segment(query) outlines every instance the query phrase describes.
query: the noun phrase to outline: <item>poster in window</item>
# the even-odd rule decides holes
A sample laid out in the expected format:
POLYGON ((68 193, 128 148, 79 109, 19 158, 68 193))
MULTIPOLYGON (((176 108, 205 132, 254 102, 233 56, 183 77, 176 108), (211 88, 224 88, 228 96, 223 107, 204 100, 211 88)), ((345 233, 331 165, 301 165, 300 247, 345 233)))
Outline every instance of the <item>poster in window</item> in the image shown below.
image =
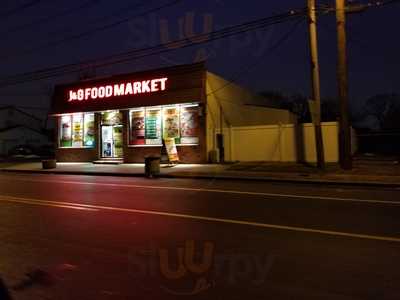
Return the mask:
POLYGON ((161 109, 147 109, 146 112, 145 134, 146 140, 146 144, 151 145, 160 145, 162 144, 161 135, 161 109))
POLYGON ((164 108, 164 133, 163 135, 164 139, 172 138, 177 139, 180 137, 179 118, 179 111, 178 107, 172 107, 170 108, 164 108))
POLYGON ((95 129, 94 118, 94 114, 85 114, 84 117, 84 146, 87 147, 93 147, 95 142, 95 129))
POLYGON ((72 147, 82 147, 83 141, 83 118, 82 114, 77 114, 72 116, 72 147))
POLYGON ((180 122, 181 126, 181 139, 180 144, 198 144, 199 140, 198 137, 199 133, 198 112, 198 106, 190 106, 188 107, 181 107, 181 112, 180 116, 181 116, 180 122))
POLYGON ((61 118, 60 131, 61 129, 60 140, 60 146, 63 147, 71 147, 72 145, 72 133, 71 120, 71 116, 62 116, 61 118))
POLYGON ((132 145, 144 145, 145 143, 145 118, 144 109, 140 110, 134 111, 131 112, 131 138, 130 140, 132 145))
POLYGON ((122 113, 121 113, 118 111, 112 111, 108 112, 104 112, 102 115, 102 125, 120 125, 123 123, 122 118, 122 113))
POLYGON ((123 157, 123 127, 121 126, 114 126, 113 129, 114 147, 114 153, 115 157, 123 157))

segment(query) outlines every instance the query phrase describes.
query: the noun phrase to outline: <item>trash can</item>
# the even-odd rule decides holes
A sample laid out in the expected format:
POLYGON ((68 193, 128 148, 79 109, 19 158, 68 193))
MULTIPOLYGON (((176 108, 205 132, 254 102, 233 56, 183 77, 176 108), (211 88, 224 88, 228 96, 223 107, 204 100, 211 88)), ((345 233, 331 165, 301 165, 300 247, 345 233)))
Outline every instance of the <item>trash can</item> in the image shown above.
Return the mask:
POLYGON ((145 176, 150 178, 156 175, 159 175, 160 173, 160 157, 154 156, 150 156, 145 158, 145 176))
POLYGON ((56 160, 54 159, 51 159, 47 160, 42 160, 42 168, 45 169, 55 169, 56 167, 56 160))

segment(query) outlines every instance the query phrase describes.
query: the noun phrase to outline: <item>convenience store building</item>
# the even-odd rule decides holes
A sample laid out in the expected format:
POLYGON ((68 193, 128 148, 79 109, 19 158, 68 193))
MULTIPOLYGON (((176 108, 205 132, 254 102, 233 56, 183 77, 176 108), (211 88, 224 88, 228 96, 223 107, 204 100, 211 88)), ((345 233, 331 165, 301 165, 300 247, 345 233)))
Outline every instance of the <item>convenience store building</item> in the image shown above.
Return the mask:
MULTIPOLYGON (((102 160, 115 160, 126 163, 142 163, 147 155, 160 155, 164 139, 174 139, 178 152, 180 163, 205 163, 220 159, 233 160, 235 144, 242 142, 234 139, 232 133, 235 129, 250 126, 285 124, 294 124, 295 117, 288 111, 260 106, 266 100, 208 71, 203 63, 199 63, 119 75, 56 86, 53 98, 51 115, 57 119, 57 136, 56 159, 60 162, 88 162, 102 160)), ((247 145, 247 151, 251 151, 252 145, 247 145)))

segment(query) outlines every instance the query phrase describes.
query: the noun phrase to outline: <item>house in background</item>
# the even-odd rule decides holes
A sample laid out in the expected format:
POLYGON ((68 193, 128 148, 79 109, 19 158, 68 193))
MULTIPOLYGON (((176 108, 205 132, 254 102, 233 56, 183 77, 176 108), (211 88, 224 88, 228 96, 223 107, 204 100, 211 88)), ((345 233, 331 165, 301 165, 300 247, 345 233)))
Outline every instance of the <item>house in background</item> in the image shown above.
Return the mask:
POLYGON ((19 145, 30 145, 34 147, 38 147, 43 145, 47 145, 51 142, 44 129, 44 122, 35 116, 13 106, 0 107, 0 156, 7 156, 10 150, 19 145))

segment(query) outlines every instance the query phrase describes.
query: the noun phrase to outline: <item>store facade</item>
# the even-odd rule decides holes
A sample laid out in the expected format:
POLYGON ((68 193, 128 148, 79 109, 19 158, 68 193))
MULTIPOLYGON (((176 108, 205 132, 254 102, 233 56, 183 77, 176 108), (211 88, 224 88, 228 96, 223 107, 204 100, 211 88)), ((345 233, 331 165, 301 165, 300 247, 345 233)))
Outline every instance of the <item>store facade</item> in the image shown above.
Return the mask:
MULTIPOLYGON (((250 143, 238 148, 243 142, 235 137, 235 132, 249 126, 284 124, 292 124, 296 118, 288 111, 265 106, 265 99, 251 93, 239 86, 207 71, 204 63, 198 63, 154 70, 132 73, 56 86, 53 98, 51 115, 56 118, 57 132, 56 159, 60 162, 70 162, 117 161, 127 163, 143 163, 145 158, 152 155, 161 156, 163 144, 173 142, 176 146, 180 163, 202 163, 235 160, 240 156, 239 150, 250 154, 257 151, 257 143, 250 143)), ((276 141, 261 136, 255 140, 275 148, 276 141)))
POLYGON ((177 147, 180 161, 188 163, 203 163, 207 161, 205 138, 205 89, 204 85, 206 72, 203 63, 176 67, 122 75, 70 84, 57 86, 53 97, 52 114, 57 120, 57 133, 56 160, 62 162, 85 162, 103 160, 120 160, 127 163, 143 162, 145 157, 151 155, 160 155, 164 139, 173 139, 177 147))

